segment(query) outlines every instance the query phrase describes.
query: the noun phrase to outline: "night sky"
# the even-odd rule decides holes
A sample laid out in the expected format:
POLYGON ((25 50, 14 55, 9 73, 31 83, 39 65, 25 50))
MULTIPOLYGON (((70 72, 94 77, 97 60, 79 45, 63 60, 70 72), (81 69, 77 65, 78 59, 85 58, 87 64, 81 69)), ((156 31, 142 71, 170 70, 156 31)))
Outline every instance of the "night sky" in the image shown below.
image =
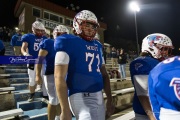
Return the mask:
MULTIPOLYGON (((134 41, 136 43, 135 25, 134 16, 133 12, 129 10, 128 6, 129 0, 59 0, 59 2, 56 0, 47 0, 68 8, 71 9, 71 5, 72 3, 75 7, 79 5, 80 9, 76 10, 77 12, 84 9, 90 10, 95 13, 99 21, 102 21, 106 23, 108 27, 105 33, 105 42, 109 43, 116 47, 123 47, 123 43, 120 43, 122 39, 134 41)), ((137 15, 137 24, 139 40, 139 44, 141 44, 143 38, 149 34, 154 33, 161 33, 165 34, 170 37, 173 42, 175 49, 176 53, 180 46, 180 33, 179 35, 180 29, 180 0, 138 0, 141 11, 137 15)), ((13 16, 14 8, 17 0, 0 0, 0 6, 1 10, 0 11, 1 19, 0 26, 8 26, 12 27, 17 26, 19 20, 13 16)))

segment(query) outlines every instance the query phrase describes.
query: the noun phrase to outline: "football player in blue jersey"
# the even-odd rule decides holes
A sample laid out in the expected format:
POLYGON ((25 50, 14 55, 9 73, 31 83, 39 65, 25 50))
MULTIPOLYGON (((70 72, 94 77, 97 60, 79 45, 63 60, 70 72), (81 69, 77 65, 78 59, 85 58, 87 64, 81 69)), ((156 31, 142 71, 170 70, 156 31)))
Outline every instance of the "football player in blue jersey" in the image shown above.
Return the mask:
POLYGON ((19 29, 17 29, 16 32, 16 34, 12 36, 11 40, 11 44, 13 47, 15 55, 17 56, 21 55, 21 51, 22 41, 21 39, 22 35, 22 31, 19 29))
POLYGON ((71 110, 75 116, 77 120, 105 120, 105 108, 102 90, 103 88, 107 97, 106 109, 107 118, 111 115, 114 109, 112 102, 112 98, 109 78, 106 70, 102 52, 102 46, 100 42, 93 39, 97 31, 99 24, 95 15, 95 14, 88 10, 83 10, 76 14, 73 21, 73 27, 74 31, 77 36, 73 35, 68 35, 66 34, 56 37, 55 42, 55 51, 57 52, 55 58, 55 79, 56 89, 60 103, 61 107, 61 111, 60 120, 72 120, 71 110))
POLYGON ((142 42, 142 50, 140 56, 133 61, 131 62, 130 67, 131 79, 135 89, 134 97, 133 102, 133 109, 135 113, 136 120, 155 120, 155 118, 153 114, 152 113, 151 104, 150 106, 148 91, 148 76, 151 70, 163 59, 167 58, 168 56, 168 52, 172 50, 173 46, 172 45, 171 39, 167 36, 163 34, 157 33, 153 34, 151 34, 145 37, 142 42))
MULTIPOLYGON (((32 25, 32 29, 33 33, 29 33, 22 36, 22 39, 21 37, 23 44, 22 42, 21 53, 25 56, 33 56, 33 58, 37 58, 38 56, 39 49, 39 45, 42 40, 47 39, 45 38, 47 37, 43 36, 45 29, 44 25, 40 22, 39 21, 35 21, 32 25), (28 48, 28 52, 27 50, 28 48)), ((29 82, 30 96, 28 100, 29 102, 32 101, 33 101, 35 92, 36 85, 35 80, 35 73, 34 64, 29 64, 28 66, 29 82)), ((43 86, 43 95, 46 96, 47 96, 46 90, 45 90, 43 86)))
POLYGON ((44 82, 48 95, 49 99, 48 108, 48 120, 54 120, 58 120, 60 113, 60 107, 58 98, 56 92, 55 84, 54 79, 54 65, 55 55, 54 44, 54 40, 56 37, 65 34, 69 34, 69 30, 63 25, 57 25, 53 31, 53 33, 54 39, 47 39, 43 40, 39 45, 40 49, 38 56, 39 60, 39 64, 36 65, 36 82, 37 80, 38 84, 42 84, 41 70, 42 68, 43 60, 46 60, 45 65, 45 69, 44 82), (56 119, 55 118, 56 116, 56 119))
POLYGON ((176 57, 172 57, 165 60, 160 63, 150 72, 148 80, 149 94, 150 100, 152 107, 153 113, 157 120, 180 120, 180 57, 178 56, 174 56, 176 57))

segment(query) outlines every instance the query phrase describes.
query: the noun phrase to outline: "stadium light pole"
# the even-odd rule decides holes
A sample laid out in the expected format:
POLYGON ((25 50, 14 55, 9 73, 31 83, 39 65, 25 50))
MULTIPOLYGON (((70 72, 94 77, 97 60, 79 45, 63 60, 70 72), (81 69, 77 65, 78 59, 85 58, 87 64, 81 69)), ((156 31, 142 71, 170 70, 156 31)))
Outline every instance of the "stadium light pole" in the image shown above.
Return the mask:
POLYGON ((134 12, 135 24, 136 40, 137 48, 137 54, 138 56, 140 52, 139 48, 138 35, 137 23, 137 19, 136 16, 137 18, 136 13, 140 11, 140 9, 138 3, 136 1, 132 1, 129 5, 130 9, 134 12))

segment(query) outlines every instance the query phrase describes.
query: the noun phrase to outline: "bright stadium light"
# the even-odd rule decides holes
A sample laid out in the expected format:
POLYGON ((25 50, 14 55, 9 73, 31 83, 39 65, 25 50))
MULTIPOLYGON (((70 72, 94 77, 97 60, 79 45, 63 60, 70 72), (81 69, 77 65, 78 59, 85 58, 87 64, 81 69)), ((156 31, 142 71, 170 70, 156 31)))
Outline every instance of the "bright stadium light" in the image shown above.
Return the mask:
POLYGON ((139 47, 138 38, 138 34, 137 23, 136 12, 139 12, 140 10, 138 3, 134 1, 132 1, 129 5, 130 10, 132 10, 134 12, 135 24, 136 40, 137 44, 136 42, 137 46, 137 54, 138 56, 140 52, 139 47))
POLYGON ((129 6, 132 11, 139 12, 140 10, 139 6, 137 2, 133 1, 134 2, 131 2, 129 6))

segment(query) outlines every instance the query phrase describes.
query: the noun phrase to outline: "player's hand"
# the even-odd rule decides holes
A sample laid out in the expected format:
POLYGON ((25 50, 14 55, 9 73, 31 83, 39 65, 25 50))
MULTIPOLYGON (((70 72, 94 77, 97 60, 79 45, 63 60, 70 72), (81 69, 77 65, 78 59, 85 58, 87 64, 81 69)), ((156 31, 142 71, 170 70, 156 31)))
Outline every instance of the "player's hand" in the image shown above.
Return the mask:
POLYGON ((106 107, 106 120, 108 118, 114 113, 115 107, 112 101, 107 100, 106 107))
POLYGON ((25 53, 27 54, 24 54, 24 56, 33 56, 28 53, 25 53))
POLYGON ((42 83, 42 77, 38 75, 36 75, 36 83, 39 85, 43 84, 42 83))

